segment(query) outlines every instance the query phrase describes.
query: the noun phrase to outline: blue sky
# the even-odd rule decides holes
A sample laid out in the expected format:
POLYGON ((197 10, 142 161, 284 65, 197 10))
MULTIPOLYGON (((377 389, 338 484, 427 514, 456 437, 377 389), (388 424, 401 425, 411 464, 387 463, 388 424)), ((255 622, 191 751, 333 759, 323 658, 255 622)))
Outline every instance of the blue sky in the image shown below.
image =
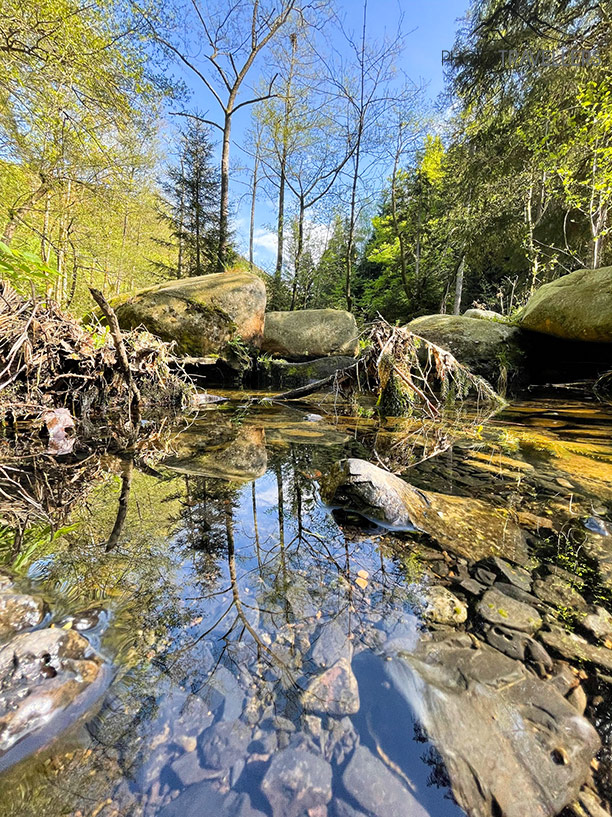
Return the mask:
MULTIPOLYGON (((442 51, 452 49, 458 19, 465 14, 470 0, 368 0, 368 35, 375 39, 386 33, 393 35, 397 32, 399 20, 403 16, 402 30, 407 34, 406 47, 398 67, 417 85, 426 85, 425 96, 433 102, 443 88, 442 51)), ((234 214, 234 238, 240 251, 246 254, 248 242, 248 174, 249 158, 239 147, 250 120, 249 107, 234 118, 233 130, 232 165, 235 171, 241 168, 243 172, 234 172, 231 190, 234 214)), ((275 218, 274 202, 263 197, 258 201, 256 220, 255 261, 268 271, 273 267, 275 256, 275 238, 272 226, 275 218)), ((346 29, 355 31, 356 37, 360 36, 362 13, 362 0, 335 0, 346 29)), ((193 83, 193 76, 183 75, 193 91, 191 106, 201 111, 208 111, 211 116, 217 116, 218 108, 199 82, 193 83)), ((256 80, 256 69, 250 81, 256 80)))

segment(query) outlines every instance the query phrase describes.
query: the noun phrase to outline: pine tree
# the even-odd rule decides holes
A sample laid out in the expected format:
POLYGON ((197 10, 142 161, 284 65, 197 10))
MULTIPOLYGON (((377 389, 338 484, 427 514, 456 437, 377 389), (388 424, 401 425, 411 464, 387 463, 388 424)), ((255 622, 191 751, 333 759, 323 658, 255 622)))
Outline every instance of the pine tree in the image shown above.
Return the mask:
POLYGON ((201 275, 215 271, 219 238, 219 207, 220 183, 218 171, 211 162, 213 149, 208 128, 196 119, 189 121, 181 134, 179 155, 176 163, 168 169, 166 180, 162 184, 164 196, 162 217, 169 222, 177 254, 176 266, 173 271, 178 278, 201 275))

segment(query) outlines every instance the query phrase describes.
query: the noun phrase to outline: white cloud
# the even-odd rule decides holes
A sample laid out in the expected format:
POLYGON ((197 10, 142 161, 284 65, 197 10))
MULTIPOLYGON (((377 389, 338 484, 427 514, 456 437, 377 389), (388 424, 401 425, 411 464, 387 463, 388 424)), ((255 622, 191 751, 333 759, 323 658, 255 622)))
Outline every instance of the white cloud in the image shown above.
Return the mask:
POLYGON ((258 228, 254 231, 253 242, 255 247, 264 251, 271 253, 276 253, 277 249, 277 238, 276 234, 268 230, 262 228, 258 228))

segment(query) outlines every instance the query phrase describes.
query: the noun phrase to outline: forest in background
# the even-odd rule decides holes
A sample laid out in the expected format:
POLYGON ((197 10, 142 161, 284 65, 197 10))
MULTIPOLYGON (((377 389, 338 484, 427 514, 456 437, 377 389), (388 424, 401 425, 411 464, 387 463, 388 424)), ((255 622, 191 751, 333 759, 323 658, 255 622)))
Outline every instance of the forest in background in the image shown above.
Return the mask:
POLYGON ((233 4, 195 0, 145 4, 108 0, 84 6, 73 0, 0 0, 0 261, 23 290, 31 285, 22 260, 40 257, 38 286, 79 316, 91 307, 87 286, 97 286, 109 297, 169 278, 217 272, 237 262, 266 276, 273 308, 332 307, 399 322, 430 312, 459 312, 475 303, 509 314, 539 285, 566 272, 611 263, 608 236, 612 172, 612 118, 609 3, 475 0, 460 26, 452 52, 446 56, 447 92, 431 111, 422 91, 401 72, 402 55, 410 43, 401 32, 386 40, 370 37, 368 22, 375 4, 360 2, 357 34, 350 33, 328 0, 234 0, 233 4), (254 266, 256 211, 263 201, 275 208, 276 264, 264 272, 254 266), (246 183, 242 197, 251 213, 247 236, 235 233, 237 178, 246 183), (199 85, 212 101, 209 111, 195 108, 192 90, 199 85), (245 137, 232 125, 247 112, 252 120, 245 137))

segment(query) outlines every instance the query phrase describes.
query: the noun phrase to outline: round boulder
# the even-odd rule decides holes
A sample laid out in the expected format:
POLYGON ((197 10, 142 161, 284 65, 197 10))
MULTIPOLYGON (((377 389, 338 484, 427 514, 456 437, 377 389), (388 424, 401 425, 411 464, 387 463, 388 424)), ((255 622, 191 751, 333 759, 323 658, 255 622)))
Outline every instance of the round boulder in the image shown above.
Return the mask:
POLYGON ((259 347, 263 331, 266 300, 266 289, 263 281, 256 276, 242 271, 230 271, 222 273, 170 281, 138 292, 128 297, 121 297, 112 302, 122 329, 133 329, 141 325, 166 342, 176 341, 177 353, 185 356, 202 357, 224 353, 230 340, 238 339, 259 347))
POLYGON ((355 357, 359 350, 357 325, 353 315, 347 311, 331 309, 308 309, 290 312, 270 312, 266 314, 262 347, 263 351, 290 360, 303 360, 332 356, 342 356, 355 357))
POLYGON ((612 343, 612 266, 593 270, 580 270, 563 276, 539 288, 532 296, 520 315, 520 323, 522 328, 570 340, 604 343, 612 343))
POLYGON ((419 317, 410 322, 406 328, 415 334, 449 351, 458 361, 466 366, 474 373, 487 379, 494 387, 514 373, 520 363, 522 354, 519 343, 520 331, 515 327, 501 322, 472 317, 439 314, 419 317))

